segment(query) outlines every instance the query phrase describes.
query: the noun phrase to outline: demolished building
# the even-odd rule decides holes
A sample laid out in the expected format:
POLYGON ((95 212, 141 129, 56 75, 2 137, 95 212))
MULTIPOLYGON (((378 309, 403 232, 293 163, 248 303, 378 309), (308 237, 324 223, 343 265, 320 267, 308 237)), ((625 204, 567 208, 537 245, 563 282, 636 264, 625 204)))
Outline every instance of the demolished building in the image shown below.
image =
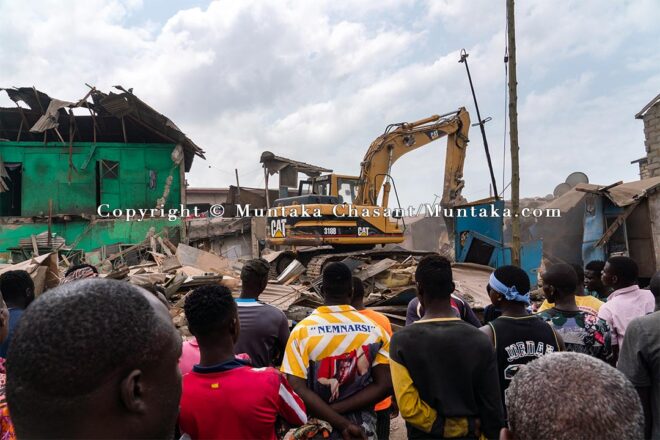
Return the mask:
POLYGON ((21 255, 50 250, 56 237, 59 241, 57 248, 100 252, 101 257, 119 251, 121 243, 142 242, 150 231, 177 242, 185 238, 184 220, 179 216, 173 218, 166 213, 185 204, 185 172, 190 171, 195 155, 204 159, 204 152, 171 121, 134 95, 132 91, 116 86, 117 92, 104 93, 93 88, 78 102, 61 101, 30 87, 2 89, 17 106, 13 108, 0 108, 0 258, 21 259, 21 255), (112 218, 109 214, 116 209, 144 209, 165 210, 161 212, 152 211, 140 221, 128 221, 124 218, 112 218), (27 245, 29 252, 22 251, 27 245))
POLYGON ((579 184, 564 194, 545 205, 543 209, 560 209, 561 217, 540 219, 533 231, 534 235, 543 238, 544 256, 551 258, 552 262, 562 262, 585 264, 592 260, 604 260, 613 255, 628 255, 638 263, 640 277, 646 279, 652 276, 660 261, 660 191, 660 176, 626 183, 619 182, 611 185, 579 184))

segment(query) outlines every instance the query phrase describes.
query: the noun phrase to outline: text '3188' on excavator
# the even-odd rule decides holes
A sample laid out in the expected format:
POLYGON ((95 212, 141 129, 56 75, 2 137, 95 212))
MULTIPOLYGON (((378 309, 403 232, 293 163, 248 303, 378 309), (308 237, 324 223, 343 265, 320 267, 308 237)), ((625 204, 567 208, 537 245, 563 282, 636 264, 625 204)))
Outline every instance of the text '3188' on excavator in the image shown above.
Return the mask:
POLYGON ((372 142, 360 165, 360 177, 332 174, 324 175, 300 182, 297 196, 275 200, 267 218, 267 245, 314 246, 331 245, 335 248, 346 250, 368 249, 378 244, 400 243, 404 241, 400 206, 396 209, 389 208, 388 203, 393 181, 390 175, 392 166, 400 157, 407 153, 446 136, 447 142, 443 193, 440 204, 444 209, 464 202, 461 193, 464 184, 462 177, 470 124, 469 113, 462 107, 456 111, 442 115, 436 115, 411 123, 401 123, 389 125, 383 134, 372 142))

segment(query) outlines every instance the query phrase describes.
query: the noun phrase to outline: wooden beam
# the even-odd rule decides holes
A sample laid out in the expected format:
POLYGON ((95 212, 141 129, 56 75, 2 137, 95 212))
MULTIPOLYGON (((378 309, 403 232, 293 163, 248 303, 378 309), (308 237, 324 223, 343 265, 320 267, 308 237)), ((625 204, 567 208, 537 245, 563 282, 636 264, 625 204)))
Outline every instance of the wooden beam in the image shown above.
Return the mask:
POLYGON ((31 239, 33 250, 33 256, 35 257, 39 256, 38 246, 37 243, 36 238, 34 234, 31 235, 31 239))
POLYGON ((595 248, 600 247, 607 243, 617 230, 623 224, 627 218, 634 210, 638 205, 641 201, 638 201, 633 204, 628 206, 623 213, 619 215, 615 221, 610 226, 599 240, 594 246, 595 248))
POLYGON ((123 133, 124 143, 128 143, 127 135, 126 130, 124 117, 122 115, 121 120, 122 131, 123 133))

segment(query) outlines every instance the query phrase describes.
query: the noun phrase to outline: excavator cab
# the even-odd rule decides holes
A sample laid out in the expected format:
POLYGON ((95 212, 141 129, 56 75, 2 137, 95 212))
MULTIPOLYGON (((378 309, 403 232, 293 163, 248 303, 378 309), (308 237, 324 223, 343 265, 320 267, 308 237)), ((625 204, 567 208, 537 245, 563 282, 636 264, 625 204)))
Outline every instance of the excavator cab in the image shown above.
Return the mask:
POLYGON ((298 195, 293 197, 282 198, 275 200, 274 206, 287 206, 295 204, 304 205, 309 205, 317 203, 340 204, 353 204, 357 196, 359 177, 333 174, 328 174, 301 181, 298 188, 298 195))

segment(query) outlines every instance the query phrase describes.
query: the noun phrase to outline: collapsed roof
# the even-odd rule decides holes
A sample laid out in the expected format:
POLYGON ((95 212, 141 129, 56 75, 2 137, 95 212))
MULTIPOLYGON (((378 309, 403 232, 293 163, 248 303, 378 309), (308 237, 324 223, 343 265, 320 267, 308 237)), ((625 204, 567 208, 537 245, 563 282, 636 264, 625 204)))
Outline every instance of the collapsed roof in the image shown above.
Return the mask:
POLYGON ((286 167, 293 167, 297 172, 306 174, 310 177, 317 177, 324 173, 330 173, 332 170, 298 161, 278 156, 269 151, 264 151, 261 156, 260 161, 268 171, 270 175, 272 175, 279 172, 286 167))
POLYGON ((0 141, 78 142, 164 143, 182 144, 184 152, 186 172, 190 170, 195 155, 205 160, 204 151, 190 139, 169 119, 152 108, 133 94, 132 89, 125 90, 122 86, 114 86, 120 93, 110 92, 106 94, 93 87, 83 98, 76 102, 72 102, 55 99, 32 87, 8 88, 0 88, 5 91, 10 99, 16 103, 16 108, 0 108, 0 141), (74 115, 72 109, 76 107, 89 109, 89 115, 74 115), (18 102, 22 102, 30 108, 21 107, 18 102))
POLYGON ((619 207, 626 207, 646 197, 653 192, 660 188, 660 176, 626 183, 618 183, 613 185, 605 186, 581 183, 577 185, 568 192, 544 205, 542 208, 547 209, 558 209, 563 213, 567 212, 579 205, 586 195, 588 193, 598 194, 606 197, 615 205, 619 207))

